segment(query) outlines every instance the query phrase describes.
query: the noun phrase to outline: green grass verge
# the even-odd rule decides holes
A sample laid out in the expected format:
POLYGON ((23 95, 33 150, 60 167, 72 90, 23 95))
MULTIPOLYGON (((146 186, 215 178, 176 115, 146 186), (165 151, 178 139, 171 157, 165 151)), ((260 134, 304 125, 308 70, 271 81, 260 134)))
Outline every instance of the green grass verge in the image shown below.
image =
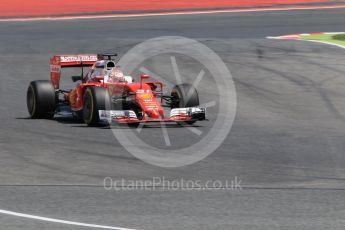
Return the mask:
POLYGON ((318 34, 306 35, 302 35, 301 40, 314 40, 327 42, 340 45, 345 46, 345 34, 340 33, 338 34, 318 34))

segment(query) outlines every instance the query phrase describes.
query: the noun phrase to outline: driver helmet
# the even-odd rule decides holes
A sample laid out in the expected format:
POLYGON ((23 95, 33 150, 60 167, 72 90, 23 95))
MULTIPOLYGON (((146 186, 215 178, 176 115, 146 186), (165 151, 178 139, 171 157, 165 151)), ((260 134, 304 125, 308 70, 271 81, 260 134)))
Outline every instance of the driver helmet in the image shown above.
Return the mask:
POLYGON ((115 67, 110 71, 109 78, 112 80, 110 81, 117 82, 125 82, 125 77, 123 73, 120 68, 116 67, 115 67))

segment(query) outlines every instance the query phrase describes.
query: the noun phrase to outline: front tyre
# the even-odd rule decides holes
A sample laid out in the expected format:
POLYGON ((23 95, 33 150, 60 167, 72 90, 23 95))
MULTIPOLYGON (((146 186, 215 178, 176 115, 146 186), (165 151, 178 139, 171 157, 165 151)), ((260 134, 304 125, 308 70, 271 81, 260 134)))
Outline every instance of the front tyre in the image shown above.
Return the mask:
POLYGON ((51 81, 47 80, 38 80, 30 82, 27 92, 27 106, 30 117, 34 119, 51 118, 53 117, 55 112, 56 106, 56 95, 54 87, 51 81))
POLYGON ((171 93, 172 99, 171 109, 172 108, 180 108, 195 107, 199 106, 199 99, 197 91, 193 85, 186 83, 185 83, 174 86, 171 93))
MULTIPOLYGON (((193 85, 186 83, 185 83, 174 86, 171 92, 172 100, 171 105, 171 109, 178 108, 182 108, 195 107, 199 106, 199 99, 197 91, 193 85)), ((185 121, 187 122, 182 122, 179 124, 186 124, 191 125, 195 123, 195 121, 185 121)))
POLYGON ((83 119, 85 123, 89 126, 94 126, 98 125, 100 121, 99 118, 99 110, 106 110, 107 91, 105 88, 97 87, 92 86, 87 88, 84 93, 83 102, 83 119))

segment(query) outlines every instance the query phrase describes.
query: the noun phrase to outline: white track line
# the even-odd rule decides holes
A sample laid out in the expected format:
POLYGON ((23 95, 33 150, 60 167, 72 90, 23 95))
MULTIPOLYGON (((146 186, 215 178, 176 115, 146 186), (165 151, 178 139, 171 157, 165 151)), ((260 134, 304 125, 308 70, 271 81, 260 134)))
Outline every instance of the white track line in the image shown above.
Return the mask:
POLYGON ((332 9, 345 8, 345 4, 340 5, 324 6, 320 6, 286 7, 259 8, 240 9, 218 10, 204 10, 198 11, 176 12, 153 13, 131 14, 112 14, 96 15, 92 15, 84 16, 86 15, 78 16, 61 16, 26 18, 14 18, 0 19, 0 22, 9 22, 14 21, 12 22, 23 21, 36 21, 51 20, 49 21, 58 20, 64 20, 87 19, 98 19, 117 18, 140 17, 164 16, 177 15, 192 15, 205 14, 228 13, 254 12, 269 11, 278 11, 301 10, 309 10, 328 9, 332 9))
POLYGON ((345 32, 326 32, 322 34, 332 35, 341 34, 345 34, 345 32))
POLYGON ((295 34, 297 35, 291 35, 275 36, 268 36, 265 38, 270 39, 285 40, 300 40, 301 35, 299 34, 295 34))
POLYGON ((56 219, 44 217, 32 215, 21 213, 4 210, 0 209, 0 214, 4 214, 14 216, 25 218, 38 220, 41 221, 57 223, 69 225, 81 226, 85 227, 94 228, 104 229, 123 230, 134 230, 136 229, 123 228, 119 227, 107 226, 91 224, 83 223, 79 222, 75 222, 58 219, 56 219))

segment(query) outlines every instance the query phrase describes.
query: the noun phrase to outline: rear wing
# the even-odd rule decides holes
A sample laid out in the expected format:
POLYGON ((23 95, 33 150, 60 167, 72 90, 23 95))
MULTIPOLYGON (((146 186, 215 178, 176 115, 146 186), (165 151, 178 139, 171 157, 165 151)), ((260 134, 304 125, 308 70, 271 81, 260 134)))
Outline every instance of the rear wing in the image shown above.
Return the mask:
POLYGON ((79 54, 75 55, 57 55, 53 56, 50 60, 50 71, 51 79, 53 83, 55 89, 59 89, 60 78, 61 74, 61 68, 65 68, 80 67, 92 66, 98 59, 98 55, 96 54, 79 54))

